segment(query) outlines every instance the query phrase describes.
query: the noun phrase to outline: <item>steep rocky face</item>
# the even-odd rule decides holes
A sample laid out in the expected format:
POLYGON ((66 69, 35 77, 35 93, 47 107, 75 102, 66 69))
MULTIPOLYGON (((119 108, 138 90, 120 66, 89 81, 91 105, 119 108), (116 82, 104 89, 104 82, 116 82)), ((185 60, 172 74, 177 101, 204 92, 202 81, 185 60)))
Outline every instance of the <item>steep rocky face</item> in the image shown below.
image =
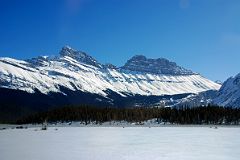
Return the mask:
POLYGON ((28 61, 29 65, 29 66, 34 67, 43 66, 41 67, 45 66, 49 66, 49 62, 50 58, 46 56, 38 56, 38 57, 26 60, 27 63, 28 61))
POLYGON ((61 57, 63 57, 67 56, 72 58, 80 62, 86 63, 87 64, 92 65, 96 67, 101 67, 101 64, 96 60, 92 57, 85 53, 86 52, 77 51, 68 46, 64 46, 66 47, 63 47, 59 54, 60 54, 61 57))
POLYGON ((183 68, 184 67, 176 66, 178 65, 174 62, 170 62, 169 60, 163 58, 153 59, 149 59, 142 55, 137 55, 128 60, 127 62, 121 69, 140 72, 145 72, 154 74, 158 74, 177 75, 187 75, 196 74, 191 71, 183 68))
POLYGON ((240 107, 240 74, 239 74, 234 77, 232 77, 225 81, 219 91, 217 97, 212 101, 215 103, 222 106, 239 107, 240 107))

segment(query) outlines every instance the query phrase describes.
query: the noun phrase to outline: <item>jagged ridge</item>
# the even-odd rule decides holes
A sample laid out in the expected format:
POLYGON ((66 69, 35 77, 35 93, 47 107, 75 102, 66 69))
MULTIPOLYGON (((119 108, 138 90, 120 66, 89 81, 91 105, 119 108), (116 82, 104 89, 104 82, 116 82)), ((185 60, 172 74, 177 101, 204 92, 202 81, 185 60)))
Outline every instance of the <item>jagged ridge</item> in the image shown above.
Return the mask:
POLYGON ((29 92, 34 93, 36 89, 45 94, 52 92, 58 92, 66 94, 59 89, 63 86, 73 91, 78 91, 88 92, 108 97, 106 90, 111 90, 124 97, 125 96, 138 94, 141 95, 170 95, 190 93, 197 93, 208 90, 216 90, 220 88, 220 85, 205 78, 200 75, 176 65, 176 63, 163 59, 148 59, 143 56, 135 56, 128 61, 124 66, 119 68, 111 64, 105 65, 98 62, 92 57, 83 52, 75 50, 67 46, 60 51, 60 56, 54 57, 40 57, 25 61, 21 61, 9 58, 0 58, 0 87, 12 89, 17 89, 29 92))
POLYGON ((179 66, 174 62, 170 62, 169 60, 163 58, 153 59, 149 59, 142 55, 137 55, 135 56, 134 56, 129 60, 127 62, 123 67, 120 68, 124 69, 134 71, 150 73, 155 74, 159 74, 176 75, 191 75, 196 74, 191 71, 179 66))

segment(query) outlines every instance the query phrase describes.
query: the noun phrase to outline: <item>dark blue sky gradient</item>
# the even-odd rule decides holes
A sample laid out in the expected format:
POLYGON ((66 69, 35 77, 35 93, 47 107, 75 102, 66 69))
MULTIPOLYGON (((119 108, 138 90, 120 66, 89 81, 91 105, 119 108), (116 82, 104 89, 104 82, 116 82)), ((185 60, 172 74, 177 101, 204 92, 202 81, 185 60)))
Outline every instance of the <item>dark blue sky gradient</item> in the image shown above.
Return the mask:
POLYGON ((102 63, 111 62, 117 66, 121 66, 131 57, 136 54, 142 54, 150 58, 156 58, 163 57, 175 62, 184 67, 200 73, 205 76, 213 80, 224 80, 230 76, 237 74, 240 70, 240 0, 0 0, 0 57, 9 57, 21 59, 25 59, 42 55, 57 55, 62 46, 68 45, 76 49, 85 51, 102 63))

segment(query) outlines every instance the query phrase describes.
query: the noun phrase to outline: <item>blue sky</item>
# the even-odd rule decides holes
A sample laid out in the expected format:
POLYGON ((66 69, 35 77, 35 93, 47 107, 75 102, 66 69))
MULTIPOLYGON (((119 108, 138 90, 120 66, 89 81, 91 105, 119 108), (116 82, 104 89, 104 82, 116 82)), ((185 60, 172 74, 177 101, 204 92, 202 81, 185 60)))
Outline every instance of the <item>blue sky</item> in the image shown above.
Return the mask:
POLYGON ((163 57, 175 62, 184 67, 200 73, 211 80, 223 80, 240 72, 240 0, 37 0, 0 0, 0 57, 11 57, 21 59, 25 59, 41 55, 57 55, 62 46, 69 45, 73 48, 87 52, 102 63, 111 62, 117 66, 121 66, 131 57, 136 54, 142 54, 150 58, 156 58, 163 57))

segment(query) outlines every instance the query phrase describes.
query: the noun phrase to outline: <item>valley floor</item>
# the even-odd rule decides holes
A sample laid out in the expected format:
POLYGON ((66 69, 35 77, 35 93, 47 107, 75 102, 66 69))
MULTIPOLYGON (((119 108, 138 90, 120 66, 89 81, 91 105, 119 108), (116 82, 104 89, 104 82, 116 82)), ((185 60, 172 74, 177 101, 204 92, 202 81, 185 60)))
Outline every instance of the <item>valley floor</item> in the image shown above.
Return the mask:
POLYGON ((8 129, 0 131, 0 148, 1 160, 43 160, 41 159, 49 160, 53 159, 60 160, 64 160, 68 159, 75 160, 147 160, 173 160, 177 159, 182 160, 210 160, 214 159, 221 160, 238 160, 240 156, 239 147, 240 149, 240 141, 239 137, 240 129, 239 127, 223 127, 219 126, 217 129, 208 127, 176 127, 172 126, 172 127, 116 127, 50 127, 45 131, 40 130, 40 128, 16 129, 8 129))

